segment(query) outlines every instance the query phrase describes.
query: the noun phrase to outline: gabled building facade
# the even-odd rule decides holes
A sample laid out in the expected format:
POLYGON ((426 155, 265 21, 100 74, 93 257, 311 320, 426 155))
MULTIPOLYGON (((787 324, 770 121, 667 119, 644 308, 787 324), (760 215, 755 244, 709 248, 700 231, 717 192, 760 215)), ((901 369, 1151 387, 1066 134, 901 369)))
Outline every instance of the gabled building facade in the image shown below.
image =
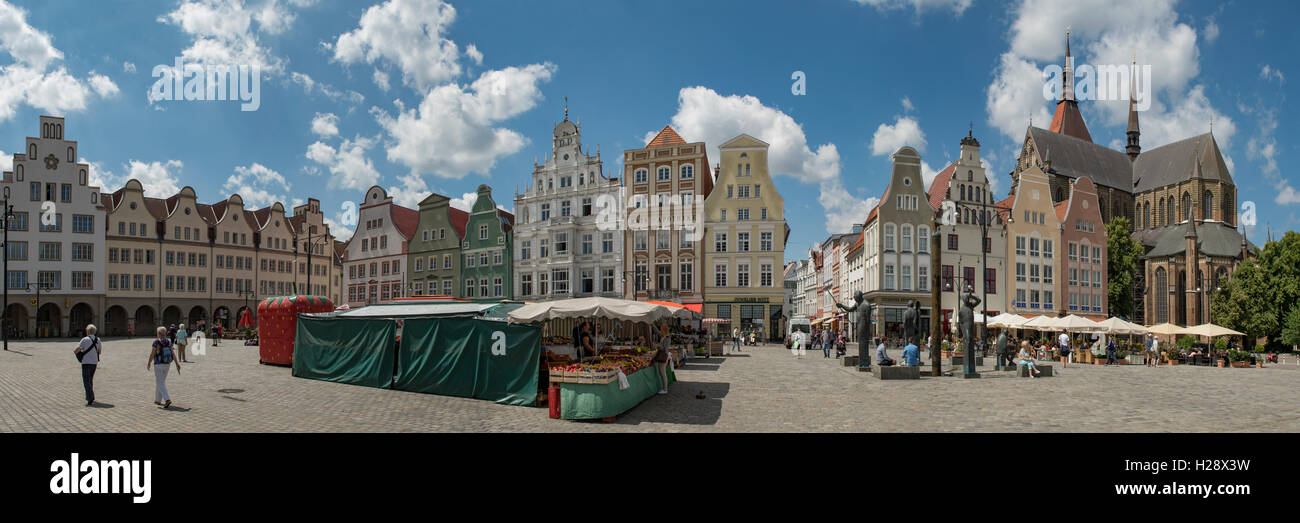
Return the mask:
POLYGON ((359 207, 356 230, 348 243, 346 260, 347 270, 345 284, 348 289, 347 304, 354 307, 377 303, 388 303, 405 295, 408 241, 414 236, 419 220, 419 212, 397 205, 381 186, 374 186, 367 191, 359 207))
MULTIPOLYGON (((513 238, 514 216, 498 208, 491 196, 491 189, 486 185, 479 185, 477 192, 477 198, 467 220, 465 235, 461 243, 462 264, 461 273, 463 298, 486 300, 513 299, 513 238)), ((551 282, 567 289, 571 281, 551 282)))
POLYGON ((1054 275, 1058 250, 1062 240, 1061 221, 1054 204, 1047 174, 1037 167, 1031 167, 1020 175, 1020 190, 998 204, 1007 228, 1007 264, 1014 272, 1007 278, 1007 311, 1026 317, 1041 315, 1055 315, 1064 308, 1058 298, 1062 286, 1054 275))
POLYGON ((623 233, 616 228, 617 217, 621 215, 621 187, 618 179, 605 177, 599 150, 593 155, 583 151, 580 126, 568 120, 566 110, 566 118, 553 128, 552 150, 541 164, 536 164, 523 193, 517 193, 514 202, 517 218, 512 240, 519 247, 513 251, 514 286, 520 299, 535 301, 597 296, 623 297, 623 233), (542 293, 542 281, 547 281, 546 293, 542 293))
POLYGON ((775 188, 768 170, 768 143, 743 133, 719 146, 721 166, 718 170, 714 189, 705 200, 705 238, 707 242, 705 261, 709 276, 703 288, 705 296, 704 317, 728 319, 732 328, 758 330, 762 339, 779 340, 784 331, 783 292, 780 280, 789 228, 785 221, 783 199, 775 188))
MULTIPOLYGON (((1083 316, 1096 321, 1108 319, 1108 249, 1106 228, 1102 220, 1095 187, 1087 176, 1074 180, 1068 201, 1056 203, 1057 216, 1061 219, 1064 256, 1056 256, 1060 268, 1055 276, 1065 280, 1059 296, 1064 302, 1067 313, 1083 316)), ((1053 275, 1045 272, 1044 282, 1053 275)), ((1049 251, 1044 244, 1043 248, 1045 256, 1049 251)))
POLYGON ((105 207, 101 204, 99 188, 89 185, 88 165, 78 162, 78 142, 64 139, 64 117, 40 116, 40 135, 27 137, 22 151, 12 155, 12 172, 4 172, 3 185, 15 214, 8 233, 9 264, 6 279, 10 301, 4 316, 8 324, 29 337, 80 335, 86 324, 99 322, 105 308, 105 266, 103 258, 106 244, 104 225, 105 207))
POLYGON ((460 285, 462 260, 461 249, 469 216, 467 212, 451 207, 449 197, 434 193, 419 203, 419 221, 415 237, 410 243, 408 261, 411 294, 417 296, 442 296, 463 297, 463 290, 460 285))
POLYGON ((875 263, 868 259, 866 263, 868 267, 874 266, 876 274, 867 276, 879 283, 874 289, 870 283, 865 298, 876 306, 876 334, 885 336, 896 342, 901 341, 903 315, 909 303, 914 300, 920 304, 922 328, 928 332, 932 314, 933 302, 929 289, 930 237, 934 214, 924 187, 924 181, 921 174, 921 158, 913 148, 905 146, 894 153, 890 183, 882 199, 869 215, 864 230, 875 231, 880 249, 873 255, 875 263))

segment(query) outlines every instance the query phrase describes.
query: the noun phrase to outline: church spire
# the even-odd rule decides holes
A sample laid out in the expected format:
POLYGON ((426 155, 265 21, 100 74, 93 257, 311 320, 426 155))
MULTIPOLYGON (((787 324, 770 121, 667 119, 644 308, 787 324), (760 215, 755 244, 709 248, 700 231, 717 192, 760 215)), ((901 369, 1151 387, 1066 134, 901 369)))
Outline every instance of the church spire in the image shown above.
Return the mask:
POLYGON ((1129 108, 1128 125, 1126 133, 1127 137, 1127 143, 1125 150, 1131 161, 1135 161, 1141 152, 1139 119, 1136 107, 1136 91, 1135 86, 1138 69, 1136 65, 1136 54, 1135 52, 1130 74, 1131 81, 1130 90, 1130 100, 1129 108))
POLYGON ((1070 51, 1069 32, 1070 34, 1069 26, 1067 26, 1066 35, 1066 50, 1064 67, 1062 77, 1063 81, 1062 96, 1062 100, 1075 101, 1074 89, 1073 66, 1073 60, 1070 51))

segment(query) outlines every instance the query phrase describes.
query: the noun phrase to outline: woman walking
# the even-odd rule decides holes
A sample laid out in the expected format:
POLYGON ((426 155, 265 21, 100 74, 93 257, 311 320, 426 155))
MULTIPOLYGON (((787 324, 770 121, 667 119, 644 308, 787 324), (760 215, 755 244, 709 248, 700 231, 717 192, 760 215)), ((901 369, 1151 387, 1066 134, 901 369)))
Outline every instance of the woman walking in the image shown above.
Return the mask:
POLYGON ((155 404, 167 409, 172 403, 166 387, 166 380, 170 364, 175 362, 178 375, 181 371, 180 361, 174 358, 171 341, 167 337, 168 329, 160 326, 157 330, 157 338, 153 343, 146 369, 152 368, 156 377, 155 404))
POLYGON ((182 323, 176 331, 175 343, 177 348, 177 356, 179 357, 179 361, 188 363, 186 356, 186 349, 188 342, 188 337, 189 333, 186 329, 186 325, 182 323))
POLYGON ((667 368, 669 361, 669 352, 671 344, 671 338, 669 334, 669 326, 665 323, 661 323, 659 328, 660 338, 657 350, 653 358, 653 362, 661 380, 661 389, 658 394, 663 395, 668 394, 667 386, 668 382, 667 368))

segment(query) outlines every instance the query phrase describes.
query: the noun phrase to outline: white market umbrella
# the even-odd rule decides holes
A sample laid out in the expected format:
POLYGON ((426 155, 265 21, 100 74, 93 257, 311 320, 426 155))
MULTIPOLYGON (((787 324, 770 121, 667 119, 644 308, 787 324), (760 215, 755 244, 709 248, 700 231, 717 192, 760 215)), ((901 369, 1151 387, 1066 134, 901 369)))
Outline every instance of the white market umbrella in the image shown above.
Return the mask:
POLYGON ((1185 333, 1185 328, 1169 323, 1162 323, 1147 328, 1147 331, 1151 334, 1167 336, 1172 336, 1185 333))
POLYGON ((1112 317, 1097 323, 1097 328, 1098 332, 1104 332, 1108 334, 1134 334, 1133 325, 1117 317, 1112 317))
POLYGON ((529 323, 553 319, 578 318, 605 318, 638 322, 648 322, 677 317, 688 318, 695 314, 685 309, 679 309, 637 301, 598 297, 592 297, 542 302, 526 305, 507 313, 510 323, 529 323))
POLYGON ((1098 329, 1098 323, 1083 317, 1072 314, 1057 320, 1057 325, 1064 330, 1071 332, 1096 332, 1098 329))
POLYGON ((1058 323, 1057 319, 1046 315, 1042 315, 1031 319, 1022 324, 1019 328, 1040 331, 1058 331, 1063 329, 1058 323))
MULTIPOLYGON (((978 325, 984 323, 984 315, 978 312, 974 312, 973 319, 974 323, 978 325)), ((957 325, 958 319, 957 315, 954 314, 950 319, 950 324, 954 326, 957 325)))
POLYGON ((1007 328, 1012 329, 1019 328, 1029 320, 1016 314, 1006 313, 1002 313, 989 319, 988 326, 992 328, 1007 328))
POLYGON ((1243 333, 1230 329, 1209 323, 1183 329, 1182 334, 1189 335, 1209 337, 1224 336, 1240 336, 1244 335, 1243 333))

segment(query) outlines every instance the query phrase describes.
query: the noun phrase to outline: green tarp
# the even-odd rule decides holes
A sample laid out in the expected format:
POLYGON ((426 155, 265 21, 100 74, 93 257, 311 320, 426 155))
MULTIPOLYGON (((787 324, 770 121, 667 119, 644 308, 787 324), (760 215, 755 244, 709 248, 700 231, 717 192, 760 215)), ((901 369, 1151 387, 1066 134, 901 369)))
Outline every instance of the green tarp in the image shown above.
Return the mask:
MULTIPOLYGON (((616 416, 629 410, 662 389, 661 380, 655 368, 651 366, 628 375, 629 389, 621 390, 617 380, 607 384, 587 384, 561 383, 561 419, 602 419, 616 416)), ((675 374, 670 364, 667 370, 669 384, 675 382, 675 374)))
POLYGON ((540 331, 539 327, 463 318, 442 318, 438 319, 411 319, 404 322, 401 345, 398 351, 398 373, 394 388, 402 390, 491 400, 500 403, 518 405, 534 405, 537 399, 540 364, 540 331))
POLYGON ((292 375, 298 377, 383 388, 390 388, 394 373, 396 326, 392 320, 318 318, 299 316, 295 336, 292 375))

